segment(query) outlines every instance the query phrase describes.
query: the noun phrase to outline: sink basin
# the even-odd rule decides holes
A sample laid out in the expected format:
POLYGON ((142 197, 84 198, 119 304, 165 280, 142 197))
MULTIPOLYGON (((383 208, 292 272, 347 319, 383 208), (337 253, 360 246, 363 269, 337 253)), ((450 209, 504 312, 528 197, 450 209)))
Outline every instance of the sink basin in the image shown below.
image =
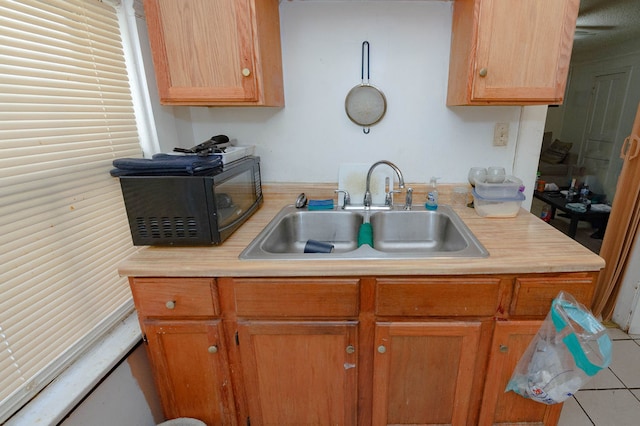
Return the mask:
POLYGON ((275 223, 273 227, 268 226, 269 231, 260 245, 262 251, 273 254, 284 253, 303 253, 307 240, 314 240, 334 244, 334 253, 353 251, 357 248, 357 237, 360 226, 363 222, 364 217, 356 212, 337 210, 310 211, 294 209, 286 209, 274 219, 275 223))
POLYGON ((374 245, 375 249, 384 252, 457 252, 465 249, 468 245, 463 234, 464 229, 454 222, 449 214, 438 211, 410 211, 390 211, 373 213, 369 219, 373 229, 374 245))
POLYGON ((275 260, 314 259, 414 259, 438 257, 487 257, 488 253, 456 213, 448 206, 440 205, 437 211, 427 211, 421 206, 409 211, 399 210, 377 211, 336 209, 332 210, 310 211, 289 206, 282 209, 274 218, 240 255, 240 259, 275 260), (368 245, 357 246, 359 227, 368 218, 373 230, 373 248, 368 245), (331 253, 304 253, 304 247, 309 239, 331 244, 335 247, 331 253))

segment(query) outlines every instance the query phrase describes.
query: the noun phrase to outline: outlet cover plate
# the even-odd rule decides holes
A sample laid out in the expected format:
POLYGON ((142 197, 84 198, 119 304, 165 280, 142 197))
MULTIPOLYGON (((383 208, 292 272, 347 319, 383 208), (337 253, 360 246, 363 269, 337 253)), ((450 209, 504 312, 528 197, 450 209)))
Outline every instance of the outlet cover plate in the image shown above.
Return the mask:
POLYGON ((494 134, 493 145, 496 146, 507 146, 508 142, 509 124, 507 123, 496 123, 494 130, 494 134))

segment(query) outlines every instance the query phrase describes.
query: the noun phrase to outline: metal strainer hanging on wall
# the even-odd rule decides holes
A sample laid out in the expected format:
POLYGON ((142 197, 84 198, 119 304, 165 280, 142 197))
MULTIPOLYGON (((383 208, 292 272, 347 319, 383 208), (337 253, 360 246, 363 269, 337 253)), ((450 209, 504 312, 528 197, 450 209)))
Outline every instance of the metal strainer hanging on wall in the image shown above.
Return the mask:
POLYGON ((350 120, 363 127, 363 132, 367 135, 370 131, 369 127, 377 123, 382 119, 386 112, 386 99, 383 93, 375 87, 369 84, 370 75, 369 64, 369 42, 365 40, 362 44, 361 69, 361 84, 354 87, 350 90, 345 100, 345 110, 350 120), (365 55, 366 57, 366 80, 365 77, 365 55))

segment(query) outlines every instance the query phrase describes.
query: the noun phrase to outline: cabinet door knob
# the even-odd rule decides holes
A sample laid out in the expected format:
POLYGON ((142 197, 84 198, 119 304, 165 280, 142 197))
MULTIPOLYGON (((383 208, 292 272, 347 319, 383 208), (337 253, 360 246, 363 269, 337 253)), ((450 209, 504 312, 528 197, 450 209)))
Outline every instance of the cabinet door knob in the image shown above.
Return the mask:
POLYGON ((209 347, 208 350, 209 353, 214 354, 218 352, 218 348, 217 345, 213 345, 209 347))
POLYGON ((251 73, 250 69, 246 68, 243 68, 242 71, 242 75, 246 77, 250 76, 251 74, 251 73))
POLYGON ((481 68, 479 72, 479 75, 482 77, 486 77, 488 72, 486 68, 481 68))
POLYGON ((176 304, 176 302, 172 300, 168 301, 165 303, 166 308, 171 310, 175 308, 176 304))
POLYGON ((508 351, 508 346, 504 345, 501 344, 499 347, 499 351, 503 353, 509 352, 508 351))
POLYGON ((384 345, 380 345, 379 347, 378 345, 377 351, 382 354, 386 352, 386 347, 384 345))
POLYGON ((346 353, 351 354, 353 354, 355 351, 355 347, 352 345, 348 345, 346 349, 346 353))

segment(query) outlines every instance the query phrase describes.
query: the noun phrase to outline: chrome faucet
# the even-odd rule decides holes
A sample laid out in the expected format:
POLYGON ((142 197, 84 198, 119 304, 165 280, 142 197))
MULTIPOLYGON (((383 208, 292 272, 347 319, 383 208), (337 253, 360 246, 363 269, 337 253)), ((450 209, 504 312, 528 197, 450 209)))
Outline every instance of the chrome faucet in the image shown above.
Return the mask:
POLYGON ((385 164, 392 168, 396 173, 398 177, 399 183, 399 188, 404 188, 404 179, 401 171, 396 165, 391 162, 384 160, 375 163, 369 168, 366 179, 366 184, 363 204, 365 208, 370 208, 372 203, 372 198, 370 188, 370 182, 371 176, 373 171, 378 165, 385 164))
POLYGON ((351 205, 351 200, 349 192, 345 190, 339 189, 336 190, 334 190, 334 193, 338 194, 338 198, 340 193, 344 194, 343 195, 343 200, 342 209, 344 209, 351 205))

